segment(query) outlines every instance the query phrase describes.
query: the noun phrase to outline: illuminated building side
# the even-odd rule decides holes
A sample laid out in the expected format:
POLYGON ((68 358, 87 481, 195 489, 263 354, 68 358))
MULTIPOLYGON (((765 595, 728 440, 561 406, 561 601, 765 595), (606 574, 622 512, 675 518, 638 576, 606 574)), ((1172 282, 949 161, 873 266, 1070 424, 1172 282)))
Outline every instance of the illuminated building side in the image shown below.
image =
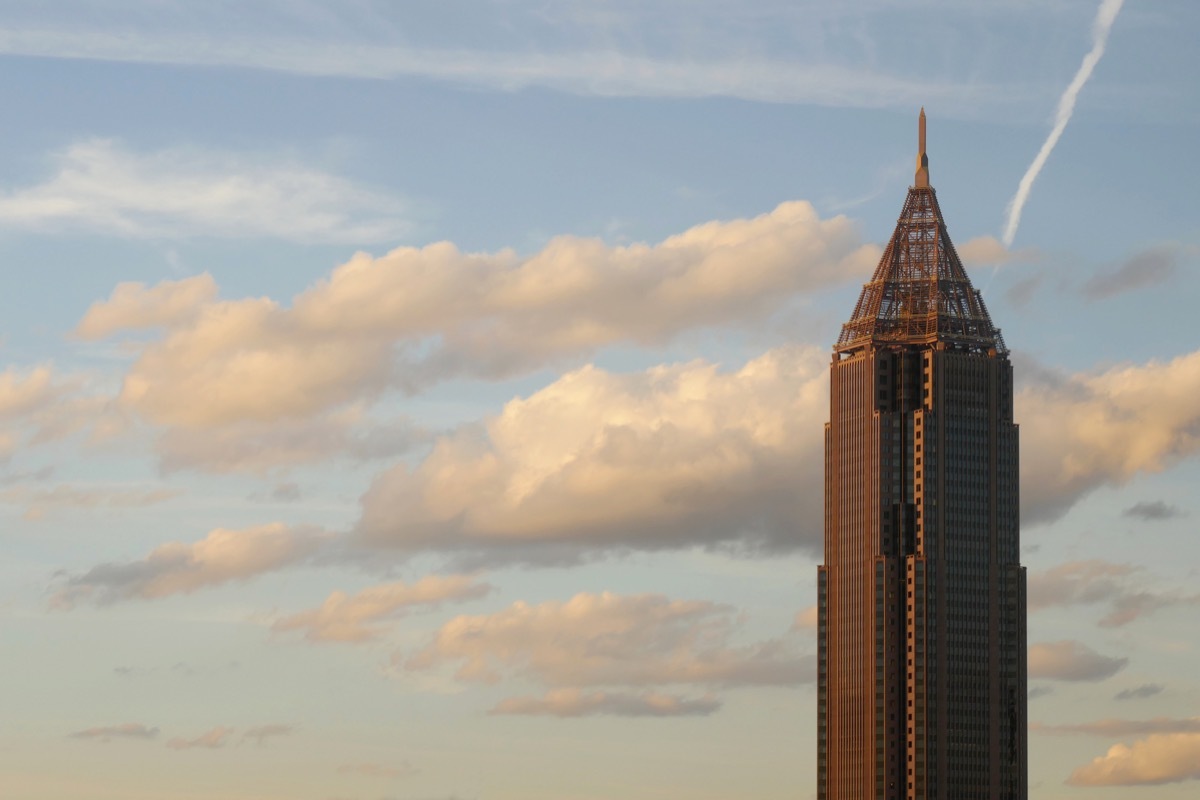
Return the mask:
POLYGON ((929 177, 922 109, 916 175, 890 243, 835 345, 831 368, 830 420, 825 429, 825 550, 819 578, 818 800, 910 799, 1023 800, 1027 797, 1025 573, 1019 562, 1018 479, 1018 432, 1012 416, 1012 370, 1006 347, 951 243, 929 177))

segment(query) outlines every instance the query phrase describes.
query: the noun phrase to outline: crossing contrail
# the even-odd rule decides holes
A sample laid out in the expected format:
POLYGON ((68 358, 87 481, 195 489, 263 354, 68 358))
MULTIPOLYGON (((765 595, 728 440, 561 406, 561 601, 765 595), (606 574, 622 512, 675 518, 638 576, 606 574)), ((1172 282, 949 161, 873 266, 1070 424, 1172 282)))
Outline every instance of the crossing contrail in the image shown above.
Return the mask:
POLYGON ((1006 247, 1011 246, 1019 225, 1022 211, 1034 182, 1061 136, 1073 113, 1077 96, 1090 77, 1096 65, 1102 56, 1113 24, 1125 0, 1102 0, 1092 27, 1092 48, 1085 56, 1073 79, 1060 98, 1057 108, 1054 126, 1035 158, 1022 178, 1015 194, 1007 207, 1008 216, 1003 235, 1003 242, 1006 247))

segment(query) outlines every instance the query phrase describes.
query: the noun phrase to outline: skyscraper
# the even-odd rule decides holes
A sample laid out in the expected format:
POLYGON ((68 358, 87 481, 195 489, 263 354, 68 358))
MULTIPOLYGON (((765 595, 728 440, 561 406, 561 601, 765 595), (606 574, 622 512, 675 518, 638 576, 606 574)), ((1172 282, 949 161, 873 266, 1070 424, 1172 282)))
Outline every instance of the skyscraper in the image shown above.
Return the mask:
POLYGON ((1025 575, 1019 560, 1018 481, 1018 431, 1012 417, 1012 369, 1003 340, 951 243, 929 176, 922 109, 916 174, 891 240, 833 349, 830 418, 825 430, 825 550, 819 578, 818 797, 822 800, 863 800, 867 798, 1022 799, 1027 797, 1025 575))

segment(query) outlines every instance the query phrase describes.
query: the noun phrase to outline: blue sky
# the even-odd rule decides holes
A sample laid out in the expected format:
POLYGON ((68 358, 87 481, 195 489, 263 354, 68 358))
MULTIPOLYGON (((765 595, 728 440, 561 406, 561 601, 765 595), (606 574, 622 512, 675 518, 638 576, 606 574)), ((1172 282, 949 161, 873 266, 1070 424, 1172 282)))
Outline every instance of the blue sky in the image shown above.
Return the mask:
POLYGON ((1200 240, 1196 209, 1200 9, 1186 2, 1105 2, 1115 21, 1061 137, 1034 182, 1010 248, 1001 243, 1008 207, 1093 39, 1100 2, 662 2, 0 3, 0 421, 0 637, 0 784, 16 798, 440 799, 811 797, 815 784, 812 602, 820 553, 820 448, 830 347, 893 226, 912 176, 918 108, 927 108, 931 175, 953 238, 1013 352, 1022 432, 1023 558, 1030 575, 1030 783, 1036 798, 1191 797, 1200 778, 1200 654, 1195 643, 1200 342, 1195 322, 1200 240))

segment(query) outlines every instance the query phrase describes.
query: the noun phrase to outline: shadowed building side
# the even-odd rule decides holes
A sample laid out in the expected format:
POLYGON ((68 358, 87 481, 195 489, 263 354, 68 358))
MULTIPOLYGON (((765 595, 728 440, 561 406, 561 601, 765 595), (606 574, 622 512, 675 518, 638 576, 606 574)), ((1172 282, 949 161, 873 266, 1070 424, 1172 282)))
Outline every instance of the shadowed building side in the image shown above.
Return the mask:
POLYGON ((866 798, 1024 799, 1027 795, 1025 632, 1025 573, 1019 563, 1018 434, 1012 419, 1012 369, 1004 343, 950 241, 934 190, 929 186, 923 110, 917 171, 894 234, 833 350, 830 419, 825 430, 825 559, 819 571, 818 797, 822 800, 859 800, 866 798))

